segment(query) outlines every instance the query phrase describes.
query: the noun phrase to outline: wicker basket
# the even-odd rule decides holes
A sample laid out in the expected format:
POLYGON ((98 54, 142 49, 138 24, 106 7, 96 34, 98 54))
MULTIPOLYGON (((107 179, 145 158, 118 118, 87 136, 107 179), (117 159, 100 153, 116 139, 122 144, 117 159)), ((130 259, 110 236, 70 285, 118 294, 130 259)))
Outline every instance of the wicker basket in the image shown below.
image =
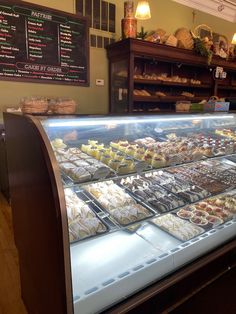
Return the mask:
POLYGON ((61 114, 73 114, 76 112, 76 108, 77 106, 75 101, 71 99, 67 98, 57 98, 50 101, 49 107, 52 113, 61 114))
POLYGON ((30 114, 42 114, 47 113, 48 109, 48 102, 46 98, 40 97, 26 97, 20 100, 20 106, 23 113, 30 114))
POLYGON ((208 39, 213 39, 213 34, 212 30, 208 25, 204 24, 201 24, 196 27, 195 28, 192 32, 192 34, 196 39, 197 37, 202 39, 206 36, 201 36, 201 30, 204 30, 210 33, 210 36, 207 37, 211 37, 208 39))

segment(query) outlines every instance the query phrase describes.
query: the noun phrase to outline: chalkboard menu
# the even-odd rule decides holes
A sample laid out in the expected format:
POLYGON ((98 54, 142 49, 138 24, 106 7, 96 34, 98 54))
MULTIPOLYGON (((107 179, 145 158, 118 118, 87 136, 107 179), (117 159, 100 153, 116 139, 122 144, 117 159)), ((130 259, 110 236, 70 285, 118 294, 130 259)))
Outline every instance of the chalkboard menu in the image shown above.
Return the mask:
POLYGON ((88 27, 86 18, 36 5, 25 2, 0 0, 0 79, 7 80, 15 80, 48 83, 65 84, 88 86, 89 82, 89 58, 88 35, 88 27))

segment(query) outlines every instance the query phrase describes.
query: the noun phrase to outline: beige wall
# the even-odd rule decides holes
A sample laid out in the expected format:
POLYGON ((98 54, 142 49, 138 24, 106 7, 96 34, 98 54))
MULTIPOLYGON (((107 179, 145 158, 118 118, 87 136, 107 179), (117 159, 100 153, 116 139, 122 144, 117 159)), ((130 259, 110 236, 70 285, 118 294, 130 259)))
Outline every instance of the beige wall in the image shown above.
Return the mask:
MULTIPOLYGON (((70 96, 78 102, 79 106, 79 113, 106 113, 108 108, 108 64, 106 56, 106 51, 103 49, 90 48, 90 87, 87 88, 83 87, 56 85, 29 83, 0 81, 0 120, 2 111, 8 106, 17 106, 22 97, 30 95, 41 95, 49 97, 56 96, 70 96), (100 87, 95 86, 95 78, 100 78, 105 79, 105 87, 100 87)), ((169 33, 173 33, 178 27, 185 27, 192 29, 199 24, 205 23, 211 27, 215 31, 227 35, 230 39, 236 29, 234 24, 201 12, 197 11, 194 25, 192 19, 192 9, 176 3, 170 0, 149 0, 151 8, 152 16, 150 20, 142 22, 138 21, 138 27, 144 26, 145 30, 152 30, 160 27, 164 29, 169 33)), ((46 6, 73 13, 75 0, 27 0, 29 2, 46 6)), ((123 1, 119 0, 109 0, 109 2, 115 3, 117 8, 117 31, 116 38, 119 39, 120 35, 120 21, 123 16, 123 1)), ((134 0, 135 5, 139 0, 134 0)), ((97 33, 93 29, 92 33, 97 33)))

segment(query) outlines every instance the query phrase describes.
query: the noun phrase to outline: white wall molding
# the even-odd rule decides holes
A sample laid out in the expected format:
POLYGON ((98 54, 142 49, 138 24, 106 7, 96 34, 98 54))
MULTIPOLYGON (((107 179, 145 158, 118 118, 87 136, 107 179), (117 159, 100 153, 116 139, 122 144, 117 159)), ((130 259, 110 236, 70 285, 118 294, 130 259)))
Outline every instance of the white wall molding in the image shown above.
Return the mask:
POLYGON ((229 1, 211 0, 172 0, 176 2, 201 11, 207 13, 234 23, 236 22, 236 3, 234 4, 235 3, 229 1), (220 4, 224 4, 224 9, 220 12, 219 13, 218 8, 220 4))

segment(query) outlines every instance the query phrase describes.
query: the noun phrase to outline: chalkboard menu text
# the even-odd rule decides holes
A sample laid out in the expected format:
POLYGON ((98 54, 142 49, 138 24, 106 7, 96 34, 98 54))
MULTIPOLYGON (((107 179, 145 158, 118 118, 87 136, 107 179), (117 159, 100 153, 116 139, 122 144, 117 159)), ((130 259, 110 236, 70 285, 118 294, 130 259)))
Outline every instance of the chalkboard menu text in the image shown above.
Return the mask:
POLYGON ((88 34, 88 27, 86 18, 36 5, 25 2, 0 0, 0 79, 7 80, 16 80, 36 82, 65 84, 89 86, 89 57, 88 34))

